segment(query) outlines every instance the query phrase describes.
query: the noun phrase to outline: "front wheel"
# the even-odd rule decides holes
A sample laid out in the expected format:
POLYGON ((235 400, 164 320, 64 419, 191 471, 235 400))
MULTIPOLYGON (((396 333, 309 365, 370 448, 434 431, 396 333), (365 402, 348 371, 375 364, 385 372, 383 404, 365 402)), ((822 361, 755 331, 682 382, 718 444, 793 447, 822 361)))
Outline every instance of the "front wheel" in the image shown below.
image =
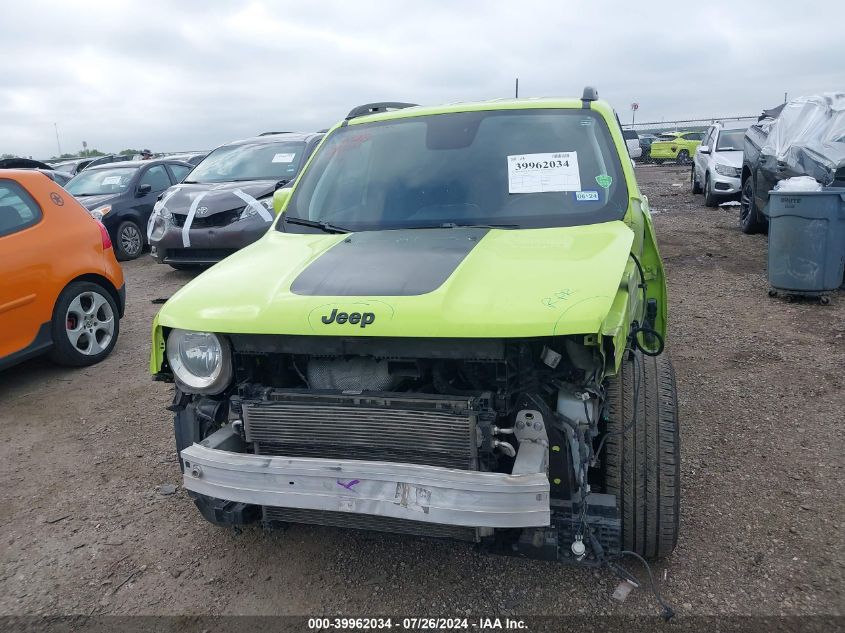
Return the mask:
POLYGON ((712 188, 712 184, 709 174, 705 176, 704 195, 704 202, 707 207, 714 207, 718 206, 718 200, 713 192, 712 188))
POLYGON ((179 271, 200 272, 208 267, 200 264, 182 264, 170 263, 169 266, 175 270, 179 271))
POLYGON ((686 150, 680 150, 677 155, 676 160, 677 164, 683 165, 688 163, 689 159, 689 152, 686 150))
POLYGON ((761 220, 757 209, 754 190, 753 180, 750 175, 743 183, 740 200, 740 208, 739 221, 741 231, 746 234, 753 234, 762 232, 765 227, 765 223, 761 220))
POLYGON ((141 255, 144 245, 144 236, 139 226, 134 222, 130 220, 126 220, 119 225, 116 232, 115 248, 117 260, 123 261, 135 259, 141 255))
POLYGON ((670 554, 677 544, 680 515, 680 445, 676 388, 673 368, 668 356, 649 357, 638 351, 626 357, 619 375, 609 380, 607 386, 607 435, 602 466, 605 492, 615 495, 622 524, 622 547, 649 559, 661 558, 670 554))
POLYGON ((700 184, 697 179, 696 174, 695 165, 693 165, 691 169, 691 188, 693 194, 698 194, 702 193, 702 189, 700 184))
POLYGON ((54 347, 51 352, 51 359, 59 364, 70 366, 88 366, 99 362, 109 355, 117 341, 119 330, 119 312, 116 302, 108 290, 98 284, 90 282, 73 282, 64 289, 58 298, 54 311, 51 330, 54 347))

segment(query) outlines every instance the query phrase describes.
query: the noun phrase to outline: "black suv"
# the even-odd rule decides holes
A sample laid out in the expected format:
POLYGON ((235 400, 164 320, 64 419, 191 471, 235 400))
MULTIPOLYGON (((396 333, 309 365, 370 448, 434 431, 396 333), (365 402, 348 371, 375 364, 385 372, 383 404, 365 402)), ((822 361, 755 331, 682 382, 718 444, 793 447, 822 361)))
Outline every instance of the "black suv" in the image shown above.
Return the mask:
POLYGON ((182 180, 193 167, 188 162, 166 160, 128 161, 89 167, 69 181, 64 187, 85 206, 94 218, 102 222, 108 230, 119 260, 128 260, 136 258, 141 254, 145 245, 145 229, 157 199, 162 192, 182 180))

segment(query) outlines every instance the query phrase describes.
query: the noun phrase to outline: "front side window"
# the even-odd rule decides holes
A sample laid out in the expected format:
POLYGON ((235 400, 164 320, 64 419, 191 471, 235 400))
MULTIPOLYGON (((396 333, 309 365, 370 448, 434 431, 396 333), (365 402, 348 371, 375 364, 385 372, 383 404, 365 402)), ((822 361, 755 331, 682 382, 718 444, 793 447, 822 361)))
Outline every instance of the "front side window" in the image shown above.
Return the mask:
POLYGON ((164 165, 155 165, 157 166, 150 167, 142 177, 138 185, 150 185, 152 192, 162 191, 171 186, 171 182, 164 165))
POLYGON ((207 183, 258 180, 291 180, 295 177, 305 151, 305 144, 298 142, 279 142, 275 143, 259 142, 220 147, 209 154, 192 171, 186 181, 194 183, 207 183))
MULTIPOLYGON (((437 227, 445 225, 488 224, 512 227, 553 227, 596 223, 623 218, 628 206, 628 194, 620 160, 604 119, 598 113, 582 110, 537 110, 462 112, 346 126, 335 131, 318 151, 295 191, 287 209, 287 216, 327 223, 353 231, 437 227)), ((280 222, 276 228, 289 231, 303 230, 295 224, 280 222)))
POLYGON ((0 179, 0 237, 11 234, 37 224, 42 216, 40 208, 32 197, 19 185, 13 181, 5 179, 0 179))
POLYGON ((69 181, 65 187, 69 193, 75 196, 86 196, 122 193, 127 190, 138 168, 134 167, 115 167, 109 168, 93 169, 89 171, 83 171, 69 181))

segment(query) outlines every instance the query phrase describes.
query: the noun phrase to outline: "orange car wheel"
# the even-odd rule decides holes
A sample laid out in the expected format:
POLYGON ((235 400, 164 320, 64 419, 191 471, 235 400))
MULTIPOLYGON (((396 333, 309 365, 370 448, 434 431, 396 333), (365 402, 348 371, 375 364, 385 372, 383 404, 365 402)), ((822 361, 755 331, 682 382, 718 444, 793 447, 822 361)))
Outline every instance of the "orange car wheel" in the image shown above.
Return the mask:
POLYGON ((94 364, 104 359, 111 351, 117 340, 119 332, 119 310, 109 291, 97 283, 87 282, 72 282, 63 290, 58 299, 54 311, 52 325, 52 337, 54 346, 51 352, 51 358, 59 364, 71 366, 85 366, 94 364))

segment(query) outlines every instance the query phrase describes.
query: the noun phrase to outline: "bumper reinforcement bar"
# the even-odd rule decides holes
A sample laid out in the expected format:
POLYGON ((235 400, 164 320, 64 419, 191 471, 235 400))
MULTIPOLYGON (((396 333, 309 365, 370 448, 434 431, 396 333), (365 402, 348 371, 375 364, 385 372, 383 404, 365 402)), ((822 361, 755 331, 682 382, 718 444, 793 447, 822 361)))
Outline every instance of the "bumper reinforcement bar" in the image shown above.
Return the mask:
POLYGON ((180 452, 185 465, 184 486, 188 490, 214 498, 256 505, 356 513, 467 527, 516 528, 549 526, 550 522, 549 480, 544 473, 508 474, 472 471, 404 463, 254 455, 214 449, 195 444, 180 452))

